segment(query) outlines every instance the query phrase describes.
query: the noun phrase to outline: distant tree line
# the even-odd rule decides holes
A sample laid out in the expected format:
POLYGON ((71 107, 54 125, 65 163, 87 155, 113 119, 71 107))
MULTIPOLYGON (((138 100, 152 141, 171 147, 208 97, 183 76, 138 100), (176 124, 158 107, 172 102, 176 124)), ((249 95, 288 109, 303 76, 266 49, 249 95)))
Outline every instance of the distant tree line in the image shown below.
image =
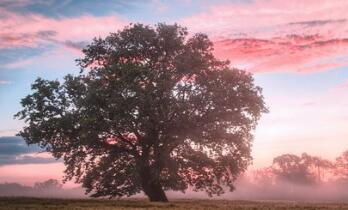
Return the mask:
POLYGON ((347 201, 348 195, 348 150, 344 152, 333 161, 328 160, 321 157, 303 153, 301 155, 289 154, 283 154, 274 158, 272 165, 254 170, 250 170, 239 177, 236 186, 237 190, 225 199, 271 200, 324 201, 347 201))
POLYGON ((275 184, 278 182, 285 182, 304 185, 316 185, 321 184, 327 182, 343 182, 348 181, 348 149, 333 161, 328 160, 317 156, 313 156, 306 153, 302 153, 301 155, 289 154, 285 154, 278 156, 273 159, 273 164, 269 167, 259 169, 254 172, 254 178, 265 182, 269 184, 275 184))
POLYGON ((84 195, 83 189, 79 187, 70 189, 64 189, 62 183, 59 181, 55 179, 49 179, 43 182, 39 182, 35 183, 31 188, 31 186, 27 186, 17 183, 4 183, 0 184, 0 196, 18 196, 39 197, 67 197, 65 198, 74 197, 83 197, 84 195))

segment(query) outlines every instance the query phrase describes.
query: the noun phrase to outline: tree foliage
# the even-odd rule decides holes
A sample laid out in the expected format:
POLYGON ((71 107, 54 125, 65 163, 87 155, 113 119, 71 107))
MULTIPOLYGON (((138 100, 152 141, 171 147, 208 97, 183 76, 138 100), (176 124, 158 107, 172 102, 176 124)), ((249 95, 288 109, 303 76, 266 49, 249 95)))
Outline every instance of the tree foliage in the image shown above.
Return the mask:
POLYGON ((340 156, 336 158, 335 165, 335 172, 334 172, 337 177, 338 175, 338 179, 340 179, 342 181, 347 181, 348 179, 348 150, 345 150, 340 156))
POLYGON ((228 61, 219 61, 213 55, 213 45, 206 35, 198 33, 189 38, 186 29, 177 25, 159 24, 153 27, 136 24, 103 38, 97 38, 83 50, 84 58, 77 60, 82 72, 76 76, 67 75, 63 82, 37 79, 32 86, 33 93, 24 98, 21 103, 24 109, 15 116, 26 121, 27 125, 19 134, 30 144, 38 144, 58 158, 62 158, 66 166, 66 180, 76 179, 92 196, 130 196, 142 191, 153 201, 167 201, 164 190, 176 190, 185 191, 190 185, 195 190, 205 190, 209 195, 222 194, 224 184, 233 190, 233 183, 237 176, 246 169, 251 160, 250 150, 252 141, 252 132, 261 114, 267 111, 261 93, 261 88, 255 85, 251 74, 230 67, 228 61))
POLYGON ((35 190, 44 191, 57 191, 62 189, 62 185, 58 180, 54 179, 49 179, 43 182, 37 182, 34 184, 34 188, 35 190))
POLYGON ((333 165, 330 161, 319 157, 309 155, 306 153, 304 153, 300 156, 292 154, 284 154, 274 158, 273 161, 273 172, 277 177, 277 178, 281 180, 299 184, 313 184, 320 183, 322 178, 328 170, 332 169, 333 165))

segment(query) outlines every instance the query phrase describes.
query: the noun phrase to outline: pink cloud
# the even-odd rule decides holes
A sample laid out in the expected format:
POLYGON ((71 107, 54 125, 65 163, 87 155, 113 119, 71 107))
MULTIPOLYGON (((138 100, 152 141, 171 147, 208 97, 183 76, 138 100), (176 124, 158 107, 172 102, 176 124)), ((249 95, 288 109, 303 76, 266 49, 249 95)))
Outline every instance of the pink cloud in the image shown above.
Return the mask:
MULTIPOLYGON (((219 58, 232 60, 233 66, 255 72, 277 72, 281 71, 306 73, 322 71, 348 65, 348 12, 348 0, 309 0, 305 1, 299 0, 288 1, 278 0, 256 0, 249 3, 231 3, 212 6, 209 10, 178 21, 181 24, 188 27, 190 31, 207 33, 215 41, 215 53, 219 58)), ((88 41, 97 36, 104 36, 126 25, 128 21, 116 16, 97 17, 88 15, 70 18, 51 18, 36 14, 19 14, 0 9, 2 15, 0 23, 0 48, 29 47, 37 47, 42 44, 55 42, 78 53, 84 41, 88 41)), ((161 3, 156 0, 152 3, 161 3)))
POLYGON ((53 178, 54 179, 62 179, 63 175, 64 167, 63 163, 52 163, 48 164, 39 164, 13 165, 9 165, 1 166, 0 183, 5 182, 19 182, 22 184, 32 185, 36 182, 45 180, 53 178))
POLYGON ((346 81, 341 84, 340 84, 334 88, 334 91, 345 91, 345 93, 348 88, 348 80, 346 80, 346 81))
POLYGON ((83 56, 82 51, 72 47, 68 46, 64 42, 64 44, 55 48, 51 50, 46 51, 41 54, 32 56, 28 58, 20 60, 16 60, 15 62, 9 63, 2 65, 3 68, 10 69, 48 69, 52 71, 64 71, 64 69, 71 69, 75 64, 74 60, 78 58, 83 56))
POLYGON ((237 4, 233 3, 213 6, 207 11, 179 21, 190 28, 192 31, 202 31, 211 34, 227 35, 231 35, 246 32, 256 32, 261 30, 263 33, 267 33, 270 28, 270 33, 274 33, 274 26, 280 26, 288 24, 292 27, 296 27, 298 25, 312 25, 320 26, 341 20, 342 21, 347 18, 347 14, 348 2, 344 0, 333 0, 329 1, 325 0, 295 0, 291 1, 275 0, 255 0, 249 3, 241 3, 237 4))
POLYGON ((13 83, 10 81, 4 80, 0 80, 0 85, 7 85, 13 83))
POLYGON ((348 39, 329 39, 328 37, 312 36, 304 36, 302 37, 293 35, 278 38, 262 39, 255 39, 251 38, 241 39, 229 39, 215 42, 215 52, 218 57, 231 60, 233 64, 241 65, 245 64, 247 69, 254 72, 284 71, 295 72, 316 72, 334 68, 340 66, 348 65, 348 59, 340 59, 340 57, 348 54, 348 39))
POLYGON ((208 33, 215 43, 215 52, 218 57, 231 60, 233 65, 254 72, 272 72, 277 71, 300 72, 312 72, 323 71, 337 67, 344 66, 348 64, 348 25, 348 1, 340 0, 325 1, 323 0, 312 0, 304 1, 296 0, 292 1, 272 0, 257 0, 250 3, 218 5, 211 7, 209 11, 198 14, 180 21, 181 24, 185 25, 194 32, 203 32, 208 33))
POLYGON ((50 42, 61 43, 69 47, 73 41, 74 42, 89 40, 96 36, 104 36, 111 32, 121 28, 127 24, 127 21, 117 16, 112 16, 98 17, 87 15, 79 17, 67 18, 51 18, 36 14, 18 14, 1 9, 0 10, 2 15, 0 23, 1 32, 0 33, 0 48, 29 47, 36 47, 40 44, 50 42), (66 45, 66 43, 70 43, 70 45, 66 45))

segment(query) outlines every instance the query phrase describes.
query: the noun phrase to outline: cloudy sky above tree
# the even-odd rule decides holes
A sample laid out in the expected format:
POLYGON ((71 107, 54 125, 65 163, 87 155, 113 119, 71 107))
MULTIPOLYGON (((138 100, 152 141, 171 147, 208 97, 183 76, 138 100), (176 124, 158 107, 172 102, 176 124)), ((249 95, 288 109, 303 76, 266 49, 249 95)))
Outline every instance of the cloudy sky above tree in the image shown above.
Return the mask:
MULTIPOLYGON (((102 1, 93 1, 67 0, 63 1, 23 0, 2 0, 0 6, 0 136, 14 136, 24 124, 12 118, 20 108, 19 100, 30 92, 30 85, 38 76, 48 79, 60 79, 68 73, 76 74, 80 71, 73 60, 82 56, 81 49, 85 46, 96 36, 104 37, 110 33, 122 28, 132 22, 139 22, 147 24, 154 24, 158 22, 177 23, 187 27, 191 34, 198 32, 205 32, 215 42, 215 55, 222 59, 230 59, 233 66, 255 73, 256 84, 263 87, 263 91, 270 113, 263 116, 256 131, 253 149, 254 167, 269 165, 273 157, 285 153, 299 154, 306 152, 332 159, 348 148, 347 138, 348 134, 348 19, 348 2, 344 0, 308 0, 304 1, 262 0, 224 0, 218 1, 196 0, 102 1)), ((30 181, 29 177, 45 168, 44 172, 49 176, 59 177, 63 168, 60 162, 55 162, 44 155, 37 155, 38 148, 29 148, 16 139, 9 143, 5 138, 0 138, 0 182, 13 178, 20 166, 34 171, 20 176, 30 181)))

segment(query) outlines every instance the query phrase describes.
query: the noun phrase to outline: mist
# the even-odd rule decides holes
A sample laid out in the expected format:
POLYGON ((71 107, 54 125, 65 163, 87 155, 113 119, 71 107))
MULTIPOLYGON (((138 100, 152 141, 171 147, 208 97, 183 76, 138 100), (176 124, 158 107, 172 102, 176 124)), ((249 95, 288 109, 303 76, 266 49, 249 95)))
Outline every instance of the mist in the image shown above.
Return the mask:
MULTIPOLYGON (((285 201, 327 202, 348 201, 348 182, 344 183, 325 183, 321 185, 311 186, 302 185, 286 182, 269 185, 267 186, 261 183, 253 183, 243 177, 236 182, 236 190, 232 192, 226 192, 219 196, 210 197, 204 192, 195 192, 189 189, 185 193, 169 191, 167 192, 167 196, 171 199, 214 199, 237 200, 249 200, 268 201, 272 200, 285 201)), ((33 197, 58 198, 89 198, 89 196, 84 194, 84 188, 78 187, 67 189, 63 188, 59 189, 53 189, 39 190, 34 188, 34 187, 22 185, 17 183, 4 183, 0 185, 0 196, 10 196, 33 197)), ((137 195, 130 197, 132 198, 146 198, 142 193, 137 195)))
MULTIPOLYGON (((33 197, 56 198, 85 198, 89 197, 85 195, 84 190, 83 188, 79 187, 71 188, 67 189, 62 187, 63 185, 59 184, 59 185, 60 186, 49 185, 38 187, 37 184, 47 184, 48 182, 53 180, 54 179, 52 179, 39 183, 37 183, 33 186, 28 186, 17 183, 4 183, 0 184, 0 196, 12 197, 16 196, 25 197, 33 197)), ((59 183, 58 180, 54 180, 58 182, 59 183)))
POLYGON ((236 200, 244 200, 267 201, 294 201, 317 202, 348 202, 348 182, 342 183, 334 182, 324 183, 320 185, 310 186, 303 184, 296 184, 288 182, 280 182, 276 184, 266 185, 241 178, 241 179, 237 181, 235 191, 230 192, 226 189, 225 193, 219 196, 209 197, 205 192, 195 192, 189 189, 186 193, 172 192, 167 193, 168 197, 174 199, 213 199, 236 200))
MULTIPOLYGON (((259 200, 270 201, 270 200, 318 202, 327 202, 348 201, 348 150, 339 156, 333 161, 304 153, 300 155, 289 154, 285 154, 275 157, 272 164, 268 167, 253 170, 249 170, 239 176, 235 183, 235 189, 232 193, 228 189, 224 189, 225 193, 218 196, 209 197, 205 192, 200 191, 196 192, 190 187, 185 193, 172 191, 167 191, 167 196, 171 199, 215 199, 238 200, 259 200)), ((16 183, 4 183, 0 184, 0 196, 16 196, 39 197, 72 198, 89 198, 82 187, 67 188, 58 180, 54 179, 50 179, 45 181, 36 183, 32 186, 27 186, 16 183)), ((147 198, 141 193, 140 193, 130 198, 147 198)))
MULTIPOLYGON (((228 189, 224 189, 225 193, 219 196, 210 197, 204 192, 196 192, 189 188, 185 193, 169 191, 166 192, 169 199, 220 199, 243 200, 277 200, 300 201, 348 201, 348 151, 341 154, 337 154, 336 160, 328 160, 322 157, 315 156, 305 153, 300 155, 290 154, 284 154, 273 158, 273 162, 268 167, 260 168, 254 170, 250 169, 239 176, 235 183, 235 190, 230 193, 228 189)), ((16 180, 12 179, 14 183, 0 183, 0 196, 50 197, 63 198, 89 198, 84 189, 78 186, 69 184, 63 185, 60 180, 43 180, 30 186, 23 185, 23 180, 20 179, 16 180)), ((21 137, 0 137, 1 142, 0 149, 2 154, 0 157, 0 167, 9 164, 48 164, 56 160, 50 156, 36 155, 41 149, 33 146, 28 147, 21 137)), ((141 192, 131 198, 146 198, 141 192)))
POLYGON ((276 200, 299 201, 311 201, 315 202, 320 201, 348 201, 348 183, 344 183, 344 184, 336 182, 328 182, 317 185, 298 184, 284 181, 269 185, 266 185, 262 183, 252 183, 247 180, 240 180, 236 185, 236 191, 220 196, 226 199, 251 200, 276 200))

